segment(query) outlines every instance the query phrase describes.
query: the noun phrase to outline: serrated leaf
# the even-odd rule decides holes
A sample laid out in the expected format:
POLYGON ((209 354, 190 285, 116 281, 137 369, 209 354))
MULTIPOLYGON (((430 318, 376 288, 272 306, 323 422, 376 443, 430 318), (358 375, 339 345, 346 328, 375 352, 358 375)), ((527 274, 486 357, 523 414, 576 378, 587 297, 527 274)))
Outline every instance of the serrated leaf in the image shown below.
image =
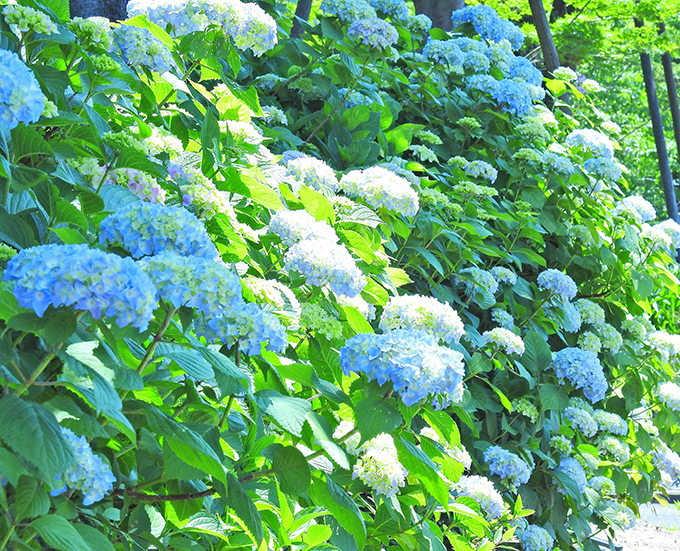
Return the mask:
POLYGON ((15 501, 15 520, 18 522, 28 518, 33 518, 47 514, 50 508, 50 500, 44 486, 40 484, 36 478, 28 476, 22 476, 15 487, 16 488, 15 501))
POLYGON ((90 547, 86 544, 82 537, 69 521, 63 517, 58 515, 45 515, 33 521, 30 525, 40 536, 47 545, 53 548, 57 551, 91 551, 90 547))
POLYGON ((316 191, 303 185, 298 192, 299 197, 306 211, 313 216, 316 220, 323 221, 333 222, 335 218, 335 214, 331 204, 323 195, 316 191))
POLYGON ((551 350, 545 339, 537 331, 531 331, 524 337, 525 351, 522 357, 522 363, 525 368, 535 375, 547 369, 552 363, 552 355, 551 350))
POLYGON ((167 357, 173 361, 190 376, 198 380, 206 380, 213 379, 215 375, 210 363, 203 357, 199 351, 187 348, 180 345, 169 343, 160 343, 156 349, 155 356, 160 357, 167 357))
POLYGON ((306 491, 310 484, 311 480, 309 465, 304 455, 296 448, 292 446, 282 446, 277 449, 274 455, 272 463, 272 467, 278 477, 281 490, 288 494, 299 495, 306 491))
POLYGON ((315 440, 315 444, 321 446, 335 463, 342 468, 347 470, 351 469, 348 457, 343 447, 337 444, 333 438, 333 429, 329 421, 324 417, 315 412, 310 412, 307 417, 307 421, 311 427, 315 440))
POLYGON ((256 541, 261 542, 264 537, 261 518, 260 514, 252 500, 240 483, 230 472, 227 476, 227 490, 226 503, 237 515, 245 524, 256 541))
POLYGON ((402 424, 402 419, 401 415, 391 399, 386 399, 380 396, 373 396, 360 401, 354 408, 354 412, 356 421, 356 425, 361 435, 361 441, 364 442, 371 439, 381 433, 393 431, 402 424))
POLYGON ((449 491, 446 484, 438 473, 438 469, 435 463, 419 448, 404 438, 400 438, 399 441, 395 441, 400 461, 407 470, 416 477, 419 482, 422 483, 426 490, 443 506, 447 507, 449 502, 449 491))
POLYGON ((311 404, 307 401, 303 399, 286 396, 272 389, 265 389, 254 394, 255 402, 266 414, 270 416, 283 428, 296 436, 302 436, 302 428, 307 415, 311 410, 311 404))
POLYGON ((102 532, 91 526, 80 523, 75 523, 71 525, 78 533, 90 548, 93 551, 115 551, 114 547, 109 540, 109 538, 102 532))

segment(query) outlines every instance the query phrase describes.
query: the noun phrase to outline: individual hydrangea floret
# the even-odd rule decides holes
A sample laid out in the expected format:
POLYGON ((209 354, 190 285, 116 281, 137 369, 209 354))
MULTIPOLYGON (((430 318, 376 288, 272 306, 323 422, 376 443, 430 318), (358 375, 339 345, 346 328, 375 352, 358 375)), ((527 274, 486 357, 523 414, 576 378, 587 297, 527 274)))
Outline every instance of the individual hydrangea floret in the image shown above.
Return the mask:
POLYGON ((669 219, 662 222, 658 223, 653 226, 655 229, 660 230, 666 233, 670 239, 672 248, 676 249, 680 248, 680 224, 671 219, 669 219))
POLYGON ((491 481, 485 477, 476 476, 462 476, 458 482, 453 484, 453 488, 458 495, 470 497, 476 501, 489 519, 493 519, 501 517, 506 510, 506 506, 501 495, 496 489, 491 481))
POLYGON ((582 432, 585 437, 592 437, 598 432, 598 425, 590 412, 584 409, 570 405, 563 412, 565 419, 571 422, 572 426, 582 432))
POLYGON ((333 243, 337 243, 338 239, 337 235, 332 227, 324 222, 318 221, 304 210, 289 211, 291 210, 281 210, 274 213, 270 220, 269 227, 269 231, 277 235, 281 238, 283 245, 290 246, 295 244, 305 239, 310 239, 325 240, 333 243))
POLYGON ((603 476, 595 476, 588 481, 588 486, 594 490, 600 495, 604 497, 612 496, 616 494, 616 490, 614 482, 610 478, 603 476))
POLYGON ((112 32, 114 48, 126 64, 136 68, 146 67, 161 74, 170 71, 176 66, 171 53, 167 46, 152 34, 148 29, 126 25, 114 29, 112 32))
POLYGON ((21 123, 27 125, 38 121, 45 108, 46 99, 32 70, 27 67, 16 53, 0 48, 0 124, 10 130, 14 129, 21 123))
MULTIPOLYGON (((576 483, 579 493, 583 493, 587 486, 587 481, 584 469, 576 459, 569 457, 561 458, 559 465, 556 469, 556 471, 564 474, 570 478, 576 483)), ((557 490, 561 493, 565 493, 563 489, 557 490)))
POLYGON ((494 308, 491 313, 491 319, 503 328, 511 330, 514 326, 514 320, 513 316, 509 313, 503 310, 498 308, 494 308))
POLYGON ((417 194, 413 189, 409 181, 384 168, 375 166, 364 170, 353 170, 343 176, 340 181, 340 188, 348 194, 363 198, 369 205, 377 208, 382 207, 401 214, 407 217, 414 217, 419 207, 417 194))
POLYGON ((380 321, 380 328, 384 331, 396 329, 407 329, 423 331, 449 344, 458 343, 464 332, 464 326, 457 312, 447 304, 441 302, 433 297, 417 295, 392 296, 385 306, 380 321))
POLYGON ((324 336, 328 339, 338 339, 342 337, 343 328, 342 324, 337 317, 324 309, 321 305, 314 303, 303 303, 301 309, 300 324, 302 328, 313 331, 324 336))
POLYGON ((366 373, 370 380, 375 380, 382 385, 389 381, 393 384, 394 391, 399 394, 405 405, 410 406, 430 397, 437 409, 458 401, 462 398, 464 367, 462 354, 445 347, 439 346, 435 338, 425 332, 400 329, 380 334, 360 334, 348 340, 340 351, 340 361, 343 371, 346 375, 352 372, 366 373))
POLYGON ((366 279, 353 258, 344 246, 324 239, 304 239, 290 248, 284 255, 286 270, 291 271, 296 271, 306 278, 308 283, 312 285, 321 286, 328 284, 334 293, 354 297, 362 291, 366 284, 366 279))
POLYGON ((555 354, 553 361, 553 367, 558 378, 569 380, 576 389, 582 389, 585 396, 592 404, 603 399, 609 384, 604 375, 602 366, 596 355, 591 352, 585 351, 578 348, 570 347, 561 350, 555 354))
POLYGON ((88 311, 93 318, 114 317, 119 327, 130 325, 144 331, 153 316, 153 312, 157 304, 157 292, 150 279, 131 258, 125 258, 83 245, 61 245, 51 244, 24 249, 10 260, 4 273, 4 280, 14 284, 13 292, 20 306, 30 308, 41 318, 48 307, 69 306, 81 311, 88 311))
POLYGON ((225 308, 229 309, 237 307, 242 301, 242 290, 239 278, 218 258, 204 258, 192 256, 182 256, 172 252, 163 252, 158 255, 144 258, 138 263, 149 276, 158 290, 160 297, 176 308, 183 306, 193 308, 208 316, 217 315, 225 308))
POLYGON ((397 30, 389 23, 377 17, 367 18, 355 20, 349 27, 347 31, 347 35, 358 40, 358 41, 371 47, 383 50, 395 44, 398 40, 399 36, 397 30))
POLYGON ((394 495, 405 485, 408 472, 400 463, 395 445, 391 435, 383 433, 365 443, 361 448, 362 452, 354 466, 352 478, 359 478, 374 490, 376 494, 383 495, 388 498, 394 495))
POLYGON ((470 267, 460 271, 460 275, 465 275, 465 278, 457 278, 457 280, 464 284, 469 293, 473 293, 483 291, 487 292, 493 295, 497 292, 499 286, 498 282, 491 272, 475 267, 470 267))
POLYGON ((126 206, 105 218, 100 225, 101 232, 99 240, 103 243, 120 244, 135 258, 158 254, 164 251, 173 251, 181 255, 213 258, 217 256, 216 248, 199 219, 185 209, 178 207, 169 207, 139 201, 126 206))
POLYGON ((552 71, 554 78, 562 80, 567 82, 571 82, 577 79, 577 74, 572 68, 561 66, 552 71))
POLYGON ((665 382, 658 385, 656 392, 661 402, 663 402, 666 406, 675 411, 680 411, 680 386, 672 382, 665 382))
POLYGON ((47 35, 56 34, 58 30, 56 25, 45 12, 39 11, 27 6, 11 4, 4 7, 2 11, 6 23, 12 27, 14 31, 19 31, 23 33, 34 32, 47 35))
POLYGON ((578 291, 577 285, 571 277, 556 269, 546 269, 538 275, 537 282, 539 289, 549 291, 552 295, 556 295, 562 300, 567 302, 573 299, 576 295, 578 291))
POLYGON ((519 486, 529 481, 533 468, 517 455, 498 446, 490 446, 483 454, 484 460, 489 467, 491 473, 499 476, 506 487, 512 491, 516 491, 519 486))
POLYGON ((322 0, 320 7, 323 12, 330 15, 334 15, 346 21, 355 21, 360 19, 373 18, 377 16, 375 9, 371 6, 367 0, 322 0))
POLYGON ((605 323, 605 312, 599 305, 592 301, 587 299, 579 299, 574 303, 580 314, 583 323, 592 325, 599 326, 605 323))
POLYGON ((615 215, 630 215, 639 223, 643 223, 648 222, 656 218, 656 211, 649 201, 640 196, 629 196, 618 202, 615 206, 613 213, 615 215))
POLYGON ((498 327, 488 331, 485 331, 482 335, 486 342, 497 348, 504 350, 508 354, 517 354, 521 356, 525 350, 525 346, 522 338, 511 331, 502 327, 498 327))
POLYGON ((471 23, 477 33, 482 37, 493 42, 500 42, 504 40, 508 40, 514 50, 518 50, 522 45, 524 41, 524 35, 518 27, 505 19, 500 18, 495 10, 489 6, 480 5, 466 7, 453 11, 452 15, 453 27, 456 28, 466 23, 471 23))
POLYGON ((522 546, 523 551, 551 551, 553 548, 554 540, 548 531, 541 527, 536 525, 529 524, 525 529, 518 531, 518 538, 522 546))
POLYGON ((63 486, 51 491, 50 495, 57 496, 66 492, 68 488, 78 490, 84 494, 83 505, 87 507, 102 500, 107 494, 113 490, 113 484, 117 481, 109 466, 99 456, 93 453, 87 439, 83 436, 78 436, 69 429, 61 427, 61 434, 71 447, 74 453, 76 461, 66 472, 56 477, 56 485, 63 484, 63 486))
POLYGON ((619 439, 610 435, 604 435, 599 438, 597 445, 599 452, 604 455, 610 456, 620 463, 625 464, 630 458, 630 450, 628 446, 619 439))
POLYGON ((488 271, 490 272, 499 283, 503 283, 512 286, 517 283, 517 276, 512 270, 503 267, 497 266, 488 271))
POLYGON ((517 414, 522 415, 528 418, 535 423, 539 417, 539 413, 536 407, 529 399, 525 398, 519 398, 511 401, 512 412, 517 414))
POLYGON ((550 447, 556 450, 560 455, 564 456, 568 456, 571 454, 573 447, 570 440, 566 437, 562 435, 558 434, 550 437, 550 447))

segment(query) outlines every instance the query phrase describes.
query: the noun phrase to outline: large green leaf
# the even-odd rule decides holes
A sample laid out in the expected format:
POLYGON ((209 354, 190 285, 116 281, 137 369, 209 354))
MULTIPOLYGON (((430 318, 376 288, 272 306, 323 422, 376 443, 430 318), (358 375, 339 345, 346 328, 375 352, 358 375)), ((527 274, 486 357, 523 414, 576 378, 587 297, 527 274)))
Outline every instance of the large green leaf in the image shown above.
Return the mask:
POLYGON ((180 345, 169 343, 160 343, 156 349, 155 356, 160 357, 166 357, 172 360, 189 375, 198 380, 206 380, 213 379, 215 375, 210 363, 196 350, 189 349, 180 345))
POLYGON ((285 446, 277 449, 274 455, 272 467, 276 473, 282 491, 289 494, 300 494, 306 491, 310 484, 311 480, 309 465, 304 455, 296 448, 292 446, 285 446))
POLYGON ((33 521, 30 525, 40 536, 45 543, 57 551, 91 551, 90 547, 79 533, 68 520, 61 516, 57 515, 45 515, 33 521))
POLYGON ((402 419, 401 415, 391 399, 386 399, 380 396, 372 396, 361 401, 356 405, 354 409, 356 425, 360 432, 362 441, 367 441, 381 433, 393 431, 401 425, 402 419))
POLYGON ((400 461, 403 465, 425 488, 439 503, 446 507, 449 502, 449 491, 446 484, 438 473, 438 469, 435 463, 419 448, 404 438, 395 441, 400 461))
POLYGON ((266 414, 270 416, 283 428, 296 436, 301 436, 302 432, 302 428, 307 415, 311 410, 311 406, 309 402, 303 399, 286 396, 272 389, 266 389, 255 393, 254 397, 257 404, 266 414))
POLYGON ((552 363, 552 357, 551 350, 544 337, 535 331, 531 331, 524 337, 525 351, 522 357, 522 363, 531 373, 535 375, 547 369, 552 363))
POLYGON ((16 486, 15 505, 15 520, 19 522, 27 518, 33 518, 48 514, 50 507, 50 500, 44 487, 36 478, 27 476, 22 476, 19 480, 16 486))
POLYGON ((260 514, 252 500, 236 477, 235 478, 230 472, 227 476, 227 491, 226 502, 229 507, 233 509, 236 514, 243 522, 257 542, 261 542, 264 536, 260 514))
POLYGON ((307 421, 312 429, 316 444, 320 445, 333 461, 343 468, 349 471, 350 467, 348 458, 344 448, 337 444, 333 438, 333 429, 329 421, 321 415, 315 412, 310 412, 307 417, 307 421))
POLYGON ((6 395, 0 401, 0 439, 10 448, 25 460, 35 465, 47 481, 52 482, 56 476, 62 474, 75 463, 75 456, 73 450, 66 440, 62 437, 61 430, 53 413, 43 405, 33 402, 27 402, 13 395, 6 395))

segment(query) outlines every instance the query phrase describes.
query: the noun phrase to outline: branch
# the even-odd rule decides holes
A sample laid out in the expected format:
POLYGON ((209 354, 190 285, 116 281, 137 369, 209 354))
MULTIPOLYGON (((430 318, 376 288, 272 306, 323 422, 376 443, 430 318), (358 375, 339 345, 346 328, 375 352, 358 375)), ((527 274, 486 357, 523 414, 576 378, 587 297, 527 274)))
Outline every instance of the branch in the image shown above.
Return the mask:
POLYGON ((126 496, 140 501, 153 502, 168 502, 190 500, 206 497, 215 494, 217 490, 213 489, 205 490, 206 491, 184 494, 170 494, 166 495, 146 494, 133 491, 127 491, 124 489, 114 491, 111 495, 114 497, 126 496))

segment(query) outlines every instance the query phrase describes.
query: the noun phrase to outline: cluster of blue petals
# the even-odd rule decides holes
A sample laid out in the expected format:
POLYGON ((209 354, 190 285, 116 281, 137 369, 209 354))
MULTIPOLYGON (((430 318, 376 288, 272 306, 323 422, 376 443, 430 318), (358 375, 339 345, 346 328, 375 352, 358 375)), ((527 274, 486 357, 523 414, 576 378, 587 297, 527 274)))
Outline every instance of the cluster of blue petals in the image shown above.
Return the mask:
POLYGON ((42 92, 33 71, 26 66, 16 53, 0 49, 0 124, 11 130, 15 128, 21 123, 25 125, 38 121, 45 107, 46 98, 42 92))
POLYGON ((499 476, 511 491, 515 491, 517 487, 529 481, 533 468, 517 455, 498 446, 490 446, 483 454, 484 460, 489 467, 491 473, 499 476))
POLYGON ((493 42, 500 42, 504 40, 508 40, 515 51, 521 47, 524 41, 524 35, 518 27, 509 21, 499 17, 496 11, 492 7, 481 5, 467 7, 453 11, 452 18, 454 29, 466 23, 471 23, 478 34, 484 38, 493 42))
POLYGON ((600 361, 594 353, 570 346, 561 350, 554 355, 553 366, 556 374, 559 378, 569 380, 576 389, 582 389, 585 396, 592 404, 604 398, 608 385, 600 361))

